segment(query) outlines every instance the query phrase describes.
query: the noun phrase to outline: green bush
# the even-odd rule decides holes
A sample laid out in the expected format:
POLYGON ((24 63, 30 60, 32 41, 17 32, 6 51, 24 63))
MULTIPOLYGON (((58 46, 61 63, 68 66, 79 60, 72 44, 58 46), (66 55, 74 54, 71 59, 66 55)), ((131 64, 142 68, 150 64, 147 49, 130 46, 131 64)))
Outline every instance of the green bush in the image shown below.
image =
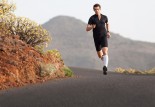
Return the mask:
POLYGON ((42 46, 36 46, 34 47, 40 54, 44 54, 44 47, 42 46))
POLYGON ((56 68, 53 64, 43 64, 42 62, 40 70, 40 76, 45 77, 45 76, 49 76, 55 73, 57 69, 56 68))
POLYGON ((15 4, 7 2, 9 1, 7 0, 0 0, 0 15, 7 15, 12 13, 16 8, 15 4))
POLYGON ((28 44, 29 44, 34 47, 34 46, 39 45, 43 45, 49 41, 51 39, 49 35, 50 35, 49 32, 42 28, 42 26, 26 18, 21 17, 17 17, 19 18, 16 18, 16 26, 14 27, 15 29, 15 33, 20 36, 20 39, 24 41, 28 44))
POLYGON ((71 77, 72 75, 73 77, 73 73, 71 69, 66 66, 65 66, 61 69, 65 72, 65 76, 71 77))
POLYGON ((58 50, 54 49, 55 50, 49 50, 46 52, 53 55, 57 58, 62 59, 60 52, 58 50))
POLYGON ((15 35, 19 35, 21 40, 25 41, 28 45, 29 44, 34 47, 37 46, 43 46, 48 43, 51 39, 51 37, 49 33, 46 29, 43 29, 43 27, 35 22, 30 20, 30 19, 22 17, 17 17, 11 12, 15 10, 15 6, 12 4, 10 4, 6 1, 8 0, 1 0, 0 3, 0 33, 5 35, 5 34, 9 35, 13 34, 15 35))

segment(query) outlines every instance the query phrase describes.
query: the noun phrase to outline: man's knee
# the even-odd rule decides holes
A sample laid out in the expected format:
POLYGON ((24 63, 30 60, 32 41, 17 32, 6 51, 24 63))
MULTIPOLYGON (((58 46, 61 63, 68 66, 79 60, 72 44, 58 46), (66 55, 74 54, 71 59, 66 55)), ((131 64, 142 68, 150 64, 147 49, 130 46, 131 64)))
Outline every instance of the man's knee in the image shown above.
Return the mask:
POLYGON ((107 55, 108 53, 108 48, 104 48, 102 49, 103 55, 107 55))
POLYGON ((97 53, 99 58, 102 58, 103 54, 103 52, 102 51, 98 51, 97 53))
POLYGON ((98 57, 101 58, 102 58, 102 55, 99 55, 98 53, 98 57))
POLYGON ((103 55, 107 55, 108 53, 108 51, 103 51, 103 55))

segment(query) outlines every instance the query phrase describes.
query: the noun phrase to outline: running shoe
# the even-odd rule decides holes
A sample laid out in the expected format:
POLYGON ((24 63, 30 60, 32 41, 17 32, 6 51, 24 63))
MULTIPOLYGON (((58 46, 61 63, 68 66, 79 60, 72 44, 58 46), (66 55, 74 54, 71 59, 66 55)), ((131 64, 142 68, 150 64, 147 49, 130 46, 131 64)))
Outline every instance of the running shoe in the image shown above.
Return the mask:
POLYGON ((103 66, 103 74, 106 75, 107 75, 107 67, 105 66, 103 66))

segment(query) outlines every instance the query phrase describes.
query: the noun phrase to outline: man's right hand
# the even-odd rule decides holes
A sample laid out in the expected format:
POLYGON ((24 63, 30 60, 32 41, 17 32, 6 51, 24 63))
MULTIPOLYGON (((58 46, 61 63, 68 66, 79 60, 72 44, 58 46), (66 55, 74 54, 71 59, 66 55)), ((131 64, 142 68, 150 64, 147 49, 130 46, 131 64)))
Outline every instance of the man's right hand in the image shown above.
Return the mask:
POLYGON ((89 25, 91 24, 88 24, 86 30, 87 31, 89 31, 95 28, 97 26, 95 24, 89 25))
POLYGON ((94 28, 97 26, 94 24, 91 25, 93 29, 94 28))

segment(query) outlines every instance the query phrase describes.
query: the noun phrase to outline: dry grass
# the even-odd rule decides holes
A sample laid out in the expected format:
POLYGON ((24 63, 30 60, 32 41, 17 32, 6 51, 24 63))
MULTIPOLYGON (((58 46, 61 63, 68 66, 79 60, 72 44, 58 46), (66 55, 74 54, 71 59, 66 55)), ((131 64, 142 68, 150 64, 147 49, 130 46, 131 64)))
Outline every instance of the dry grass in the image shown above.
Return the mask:
POLYGON ((155 75, 155 68, 153 68, 149 70, 142 71, 134 69, 127 69, 121 68, 117 68, 116 67, 115 72, 129 74, 142 74, 151 75, 155 75))

